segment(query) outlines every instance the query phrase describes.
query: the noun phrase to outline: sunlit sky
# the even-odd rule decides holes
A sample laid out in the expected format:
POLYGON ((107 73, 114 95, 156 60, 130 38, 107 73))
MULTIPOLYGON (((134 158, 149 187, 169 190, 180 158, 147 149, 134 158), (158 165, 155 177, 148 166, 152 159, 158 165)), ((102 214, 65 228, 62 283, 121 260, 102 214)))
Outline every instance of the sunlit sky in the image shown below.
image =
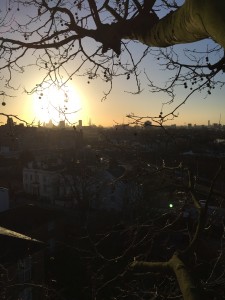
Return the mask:
MULTIPOLYGON (((37 121, 46 122, 51 118, 55 124, 62 118, 57 111, 59 98, 62 97, 60 105, 60 110, 66 105, 68 114, 68 118, 72 123, 76 123, 79 119, 83 119, 83 124, 91 123, 96 125, 111 126, 117 123, 126 123, 130 120, 126 119, 126 114, 133 113, 140 116, 157 116, 161 110, 162 102, 167 100, 166 95, 151 93, 147 85, 147 81, 144 75, 140 75, 143 89, 141 93, 136 95, 129 93, 135 91, 135 83, 133 79, 127 80, 125 76, 121 78, 116 78, 113 83, 113 90, 106 100, 102 101, 101 100, 109 86, 100 80, 91 80, 88 84, 88 79, 83 77, 74 77, 67 87, 69 91, 66 104, 64 102, 64 94, 56 89, 46 91, 41 99, 36 95, 28 95, 20 90, 16 97, 7 99, 6 106, 1 106, 1 112, 11 114, 15 114, 29 122, 34 121, 37 125, 37 121), (78 111, 75 113, 71 112, 78 111)), ((225 108, 224 89, 215 89, 211 95, 205 98, 206 92, 192 95, 188 102, 178 110, 180 116, 169 123, 183 125, 187 123, 200 124, 207 124, 209 119, 213 123, 218 123, 220 119, 222 124, 225 124, 225 108)), ((21 80, 21 86, 28 88, 35 86, 36 82, 40 82, 40 77, 38 73, 32 75, 32 69, 22 76, 20 75, 16 80, 21 80)), ((164 81, 167 79, 163 72, 158 71, 153 68, 151 63, 152 59, 150 57, 146 59, 144 68, 147 69, 151 77, 159 81, 164 81)), ((165 111, 171 110, 177 104, 184 99, 186 90, 182 89, 177 92, 175 103, 165 107, 165 111)))
MULTIPOLYGON (((168 100, 167 96, 150 92, 148 86, 148 82, 144 72, 147 72, 149 77, 159 83, 166 81, 167 77, 166 72, 160 70, 155 57, 148 56, 143 62, 140 68, 141 73, 140 78, 143 90, 140 94, 133 94, 128 92, 136 92, 134 77, 127 80, 125 76, 115 78, 113 82, 113 90, 105 101, 100 101, 104 95, 104 91, 108 91, 109 83, 104 82, 99 79, 95 80, 88 80, 87 77, 73 77, 66 88, 67 96, 65 97, 64 92, 51 89, 46 89, 39 100, 40 95, 27 95, 22 88, 29 90, 41 80, 42 73, 38 71, 34 72, 31 66, 24 74, 15 74, 14 82, 19 89, 14 93, 16 97, 1 100, 6 101, 6 105, 1 107, 0 113, 13 114, 29 122, 34 121, 34 124, 48 122, 50 118, 55 123, 62 119, 57 110, 66 108, 67 118, 72 123, 76 123, 79 119, 83 120, 83 124, 87 125, 90 122, 96 125, 111 126, 117 123, 128 123, 126 115, 130 113, 141 116, 157 116, 161 110, 162 103, 168 100)), ((178 110, 180 116, 167 124, 173 124, 184 125, 188 123, 197 124, 207 124, 209 119, 211 123, 218 123, 225 124, 225 108, 224 89, 215 88, 210 96, 206 97, 207 92, 193 94, 187 103, 178 110)), ((180 103, 185 97, 186 90, 183 88, 177 91, 175 102, 169 106, 164 107, 164 111, 167 112, 180 103)), ((194 44, 188 47, 198 48, 205 50, 208 41, 194 44)), ((135 46, 134 50, 138 52, 143 50, 142 44, 135 46)), ((31 55, 26 57, 28 61, 32 59, 31 55)), ((5 119, 1 118, 0 120, 5 123, 5 119)), ((0 85, 5 84, 1 80, 0 85)))

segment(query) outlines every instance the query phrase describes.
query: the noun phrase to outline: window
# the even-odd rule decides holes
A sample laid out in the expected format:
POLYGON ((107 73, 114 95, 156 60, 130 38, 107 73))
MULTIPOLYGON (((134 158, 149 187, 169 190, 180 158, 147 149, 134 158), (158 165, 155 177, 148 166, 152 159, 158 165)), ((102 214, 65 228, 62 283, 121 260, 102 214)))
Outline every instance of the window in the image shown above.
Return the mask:
POLYGON ((55 222, 53 221, 49 221, 48 224, 48 231, 50 231, 54 229, 55 227, 55 222))
POLYGON ((22 300, 32 300, 32 287, 28 287, 26 288, 21 292, 19 294, 19 298, 17 299, 22 300))
POLYGON ((49 252, 53 252, 55 249, 55 239, 54 238, 50 238, 47 243, 48 243, 48 246, 49 252))
POLYGON ((46 193, 47 193, 48 189, 48 187, 45 183, 43 186, 43 192, 46 193))
POLYGON ((32 257, 30 256, 27 257, 23 259, 20 259, 18 262, 18 277, 20 282, 29 282, 31 279, 32 260, 32 257))

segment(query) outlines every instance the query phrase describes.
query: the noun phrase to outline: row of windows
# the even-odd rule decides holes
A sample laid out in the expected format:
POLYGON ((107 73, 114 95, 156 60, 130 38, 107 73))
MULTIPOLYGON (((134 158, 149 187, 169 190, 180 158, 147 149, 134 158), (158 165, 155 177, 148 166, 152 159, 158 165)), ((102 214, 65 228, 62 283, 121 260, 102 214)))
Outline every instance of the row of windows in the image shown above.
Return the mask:
POLYGON ((25 173, 24 176, 25 181, 39 181, 42 177, 43 182, 47 182, 47 177, 45 176, 40 176, 37 174, 29 174, 25 173))

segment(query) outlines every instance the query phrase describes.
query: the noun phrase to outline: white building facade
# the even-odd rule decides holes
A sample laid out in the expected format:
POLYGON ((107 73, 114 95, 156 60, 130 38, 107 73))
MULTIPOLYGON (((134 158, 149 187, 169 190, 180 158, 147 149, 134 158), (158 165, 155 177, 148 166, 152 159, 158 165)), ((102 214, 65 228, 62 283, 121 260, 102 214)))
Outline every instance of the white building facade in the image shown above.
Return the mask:
POLYGON ((142 197, 142 190, 138 186, 131 183, 130 184, 119 179, 107 170, 97 170, 88 176, 83 176, 76 174, 69 174, 64 170, 58 166, 52 168, 42 164, 35 164, 31 163, 28 167, 23 169, 23 186, 26 193, 33 196, 37 200, 51 204, 68 208, 74 208, 82 206, 82 203, 86 205, 87 209, 111 211, 122 211, 127 206, 131 206, 142 197))
POLYGON ((36 166, 32 164, 31 163, 28 167, 23 169, 23 185, 24 191, 28 194, 35 196, 37 198, 45 199, 48 203, 53 203, 58 196, 59 188, 60 169, 50 168, 45 167, 47 166, 36 166))

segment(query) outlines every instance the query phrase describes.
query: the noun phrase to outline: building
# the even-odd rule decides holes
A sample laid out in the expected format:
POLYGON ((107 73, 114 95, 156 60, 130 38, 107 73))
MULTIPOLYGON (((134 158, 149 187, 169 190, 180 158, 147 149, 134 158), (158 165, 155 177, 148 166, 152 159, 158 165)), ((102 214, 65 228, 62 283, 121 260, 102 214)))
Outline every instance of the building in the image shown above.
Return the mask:
POLYGON ((46 295, 45 284, 48 280, 49 268, 47 263, 52 256, 58 254, 61 248, 61 243, 56 244, 56 241, 64 241, 65 237, 65 218, 62 212, 57 212, 31 205, 27 205, 8 210, 0 213, 0 226, 9 230, 19 233, 18 238, 0 234, 0 241, 1 245, 0 249, 1 265, 0 299, 38 300, 47 299, 46 295), (19 234, 23 234, 33 239, 21 239, 19 234))
POLYGON ((61 120, 59 123, 59 128, 65 128, 65 120, 61 120))
POLYGON ((50 166, 46 164, 31 162, 27 167, 23 169, 23 185, 24 191, 28 194, 33 195, 37 199, 41 199, 47 202, 52 204, 58 196, 59 192, 60 173, 63 169, 57 165, 52 165, 50 166))
POLYGON ((45 278, 44 265, 44 249, 43 244, 22 239, 3 235, 0 235, 0 240, 1 246, 0 250, 1 260, 1 280, 0 299, 38 300, 46 299, 44 296, 44 290, 39 289, 35 289, 32 285, 33 281, 37 284, 43 284, 43 279, 45 278))
POLYGON ((97 160, 95 151, 90 151, 88 148, 82 152, 85 158, 76 161, 72 160, 61 162, 60 161, 53 163, 33 162, 23 169, 23 187, 26 194, 33 196, 31 198, 40 202, 65 208, 101 210, 110 211, 122 211, 128 198, 138 198, 133 196, 141 193, 139 190, 127 181, 123 180, 123 176, 126 171, 124 167, 111 162, 106 164, 102 163, 101 159, 97 160))

